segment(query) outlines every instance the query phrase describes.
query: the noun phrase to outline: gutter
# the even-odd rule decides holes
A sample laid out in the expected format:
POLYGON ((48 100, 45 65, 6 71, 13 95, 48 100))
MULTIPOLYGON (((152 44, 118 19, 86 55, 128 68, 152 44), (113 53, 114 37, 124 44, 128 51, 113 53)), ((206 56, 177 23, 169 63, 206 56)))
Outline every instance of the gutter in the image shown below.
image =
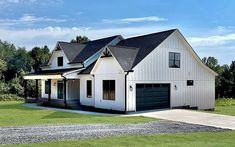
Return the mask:
POLYGON ((130 72, 134 72, 134 70, 130 70, 126 72, 128 73, 125 74, 125 108, 124 112, 127 113, 127 76, 130 72))

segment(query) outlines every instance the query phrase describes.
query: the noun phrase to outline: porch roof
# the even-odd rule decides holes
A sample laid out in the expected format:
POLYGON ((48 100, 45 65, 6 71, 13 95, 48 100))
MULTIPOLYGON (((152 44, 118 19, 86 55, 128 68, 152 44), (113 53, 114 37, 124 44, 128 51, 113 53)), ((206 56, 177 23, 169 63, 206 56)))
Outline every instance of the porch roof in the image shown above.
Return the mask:
POLYGON ((47 70, 35 71, 37 72, 30 73, 23 76, 25 80, 26 79, 60 79, 64 78, 61 76, 65 73, 69 72, 80 69, 78 68, 69 68, 67 69, 61 69, 47 70))

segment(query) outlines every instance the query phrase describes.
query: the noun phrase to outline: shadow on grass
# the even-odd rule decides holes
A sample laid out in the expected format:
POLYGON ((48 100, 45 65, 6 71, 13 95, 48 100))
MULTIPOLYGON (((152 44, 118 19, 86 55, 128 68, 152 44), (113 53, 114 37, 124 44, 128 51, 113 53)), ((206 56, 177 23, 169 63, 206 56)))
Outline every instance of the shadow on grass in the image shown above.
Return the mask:
POLYGON ((1 102, 0 106, 0 110, 3 109, 1 110, 5 109, 9 109, 14 110, 14 109, 26 111, 37 111, 40 109, 29 108, 22 106, 24 103, 25 102, 1 102))
POLYGON ((93 116, 86 115, 75 113, 71 113, 67 112, 69 113, 65 112, 54 112, 50 114, 43 117, 43 119, 47 119, 60 118, 90 118, 93 116))

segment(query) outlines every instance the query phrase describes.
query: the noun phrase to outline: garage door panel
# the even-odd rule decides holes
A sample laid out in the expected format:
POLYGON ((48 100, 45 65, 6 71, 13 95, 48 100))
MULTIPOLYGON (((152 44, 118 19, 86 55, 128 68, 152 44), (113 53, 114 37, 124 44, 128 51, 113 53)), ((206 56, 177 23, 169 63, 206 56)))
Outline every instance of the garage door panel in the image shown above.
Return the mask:
POLYGON ((169 93, 170 95, 170 84, 137 84, 136 87, 136 110, 144 110, 162 108, 169 108, 170 102, 169 93))

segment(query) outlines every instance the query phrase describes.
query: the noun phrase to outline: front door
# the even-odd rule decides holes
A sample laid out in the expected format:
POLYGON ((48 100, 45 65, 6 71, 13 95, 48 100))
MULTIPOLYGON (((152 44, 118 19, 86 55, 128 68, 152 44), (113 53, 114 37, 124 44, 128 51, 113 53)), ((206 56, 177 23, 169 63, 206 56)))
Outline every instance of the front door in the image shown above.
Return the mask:
POLYGON ((63 99, 63 87, 64 89, 63 84, 64 86, 63 82, 58 82, 57 85, 57 95, 58 99, 63 99))

